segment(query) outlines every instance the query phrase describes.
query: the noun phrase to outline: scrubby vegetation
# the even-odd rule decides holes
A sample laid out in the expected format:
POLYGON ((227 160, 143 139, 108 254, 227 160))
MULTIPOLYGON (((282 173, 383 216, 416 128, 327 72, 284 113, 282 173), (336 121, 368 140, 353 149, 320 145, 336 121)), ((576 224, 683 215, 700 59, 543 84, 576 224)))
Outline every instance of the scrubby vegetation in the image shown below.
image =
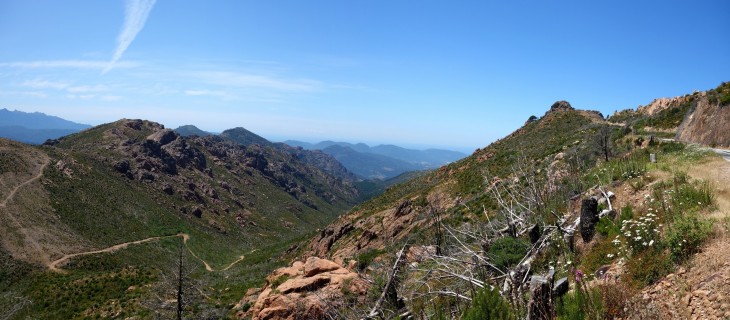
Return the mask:
MULTIPOLYGON (((359 207, 366 217, 406 197, 419 204, 413 207, 428 210, 429 202, 424 195, 444 180, 453 179, 452 192, 460 198, 459 205, 440 215, 439 222, 423 228, 408 238, 410 243, 437 246, 440 253, 401 272, 401 294, 407 298, 410 311, 422 318, 469 317, 476 313, 481 319, 489 316, 474 305, 499 304, 493 296, 484 297, 485 293, 498 294, 507 301, 512 316, 525 317, 532 311, 534 287, 523 273, 527 270, 534 276, 554 275, 551 282, 566 276, 571 290, 565 295, 555 296, 551 314, 560 319, 600 319, 626 316, 627 302, 639 289, 656 282, 673 271, 700 248, 711 236, 711 222, 702 216, 714 203, 712 192, 707 182, 691 180, 680 168, 702 161, 708 153, 679 143, 656 140, 651 144, 640 143, 651 138, 620 127, 608 131, 610 144, 597 145, 592 142, 602 133, 601 127, 577 113, 566 112, 531 122, 517 132, 468 158, 421 178, 393 188, 380 198, 359 207), (604 211, 608 214, 596 220, 594 239, 584 243, 577 229, 570 237, 566 235, 577 216, 563 213, 580 210, 580 199, 591 197, 604 198, 607 190, 619 190, 642 200, 626 203, 622 197, 620 208, 604 199, 597 205, 599 212, 604 211), (564 120, 572 130, 554 131, 549 118, 564 120), (622 269, 621 275, 609 283, 599 279, 615 268, 622 269), (650 163, 650 154, 655 154, 660 162, 650 163), (610 148, 608 162, 602 147, 610 148)), ((385 281, 388 275, 375 268, 373 278, 385 281)), ((367 249, 356 259, 368 261, 373 249, 367 249)), ((660 114, 656 124, 671 118, 669 114, 660 114)), ((391 306, 394 315, 401 307, 391 306)), ((379 248, 378 255, 387 258, 379 248)))

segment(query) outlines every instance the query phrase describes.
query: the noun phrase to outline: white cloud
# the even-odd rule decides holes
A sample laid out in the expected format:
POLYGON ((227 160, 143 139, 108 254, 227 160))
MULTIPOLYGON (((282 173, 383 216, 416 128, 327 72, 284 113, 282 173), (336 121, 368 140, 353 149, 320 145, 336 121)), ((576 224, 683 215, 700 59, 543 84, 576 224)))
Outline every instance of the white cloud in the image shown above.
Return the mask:
MULTIPOLYGON (((88 69, 95 69, 102 70, 108 66, 109 62, 105 61, 85 60, 47 60, 45 61, 29 61, 7 62, 0 62, 0 67, 7 68, 23 68, 27 69, 50 68, 65 68, 88 69)), ((116 62, 114 66, 116 68, 131 68, 139 66, 139 62, 123 61, 121 62, 116 62)))
POLYGON ((102 73, 106 73, 116 66, 117 63, 129 46, 133 41, 138 33, 142 30, 150 12, 155 3, 155 0, 127 0, 124 21, 121 31, 117 39, 117 46, 111 60, 103 70, 102 73))

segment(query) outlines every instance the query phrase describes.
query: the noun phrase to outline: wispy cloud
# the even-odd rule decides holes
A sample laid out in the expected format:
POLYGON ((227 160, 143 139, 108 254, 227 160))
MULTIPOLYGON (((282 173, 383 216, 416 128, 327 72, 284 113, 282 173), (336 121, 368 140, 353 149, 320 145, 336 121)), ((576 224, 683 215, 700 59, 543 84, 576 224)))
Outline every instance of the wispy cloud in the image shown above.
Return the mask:
POLYGON ((19 85, 26 87, 37 89, 51 89, 62 90, 70 86, 68 83, 61 82, 51 81, 40 79, 36 79, 32 80, 25 81, 19 85))
POLYGON ((91 86, 87 85, 82 85, 78 86, 74 86, 66 88, 66 90, 70 93, 80 93, 97 92, 108 91, 109 89, 107 86, 103 85, 95 85, 91 86))
MULTIPOLYGON (((0 62, 0 67, 5 68, 22 68, 29 69, 52 68, 66 68, 89 69, 97 69, 102 70, 109 66, 109 61, 83 60, 48 60, 46 61, 30 61, 8 62, 0 62)), ((116 62, 114 67, 119 68, 128 68, 137 67, 140 63, 128 61, 124 61, 120 62, 116 62)))
POLYGON ((43 92, 37 91, 0 91, 0 95, 9 96, 28 96, 40 98, 46 98, 47 96, 48 95, 43 92))
POLYGON ((225 86, 244 88, 249 88, 270 89, 280 91, 305 92, 318 91, 324 88, 324 84, 317 80, 305 79, 293 79, 281 78, 273 76, 252 74, 218 71, 208 71, 204 72, 199 72, 194 76, 208 83, 225 86))
POLYGON ((101 100, 104 101, 117 101, 122 99, 122 96, 112 95, 104 95, 98 98, 101 100))
POLYGON ((140 31, 142 30, 150 12, 155 3, 155 0, 127 0, 124 21, 121 31, 117 39, 117 46, 111 60, 103 70, 102 73, 106 73, 116 66, 119 60, 140 31))
POLYGON ((189 96, 208 96, 221 98, 227 100, 232 100, 236 98, 235 96, 231 94, 224 91, 214 90, 184 90, 185 94, 189 96))

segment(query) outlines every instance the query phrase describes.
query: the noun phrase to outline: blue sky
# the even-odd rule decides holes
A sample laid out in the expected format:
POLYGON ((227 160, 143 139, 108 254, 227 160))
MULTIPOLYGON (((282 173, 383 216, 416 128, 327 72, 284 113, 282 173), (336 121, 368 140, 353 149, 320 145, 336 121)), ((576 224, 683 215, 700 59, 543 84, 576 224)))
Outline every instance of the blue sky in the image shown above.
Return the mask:
POLYGON ((241 125, 272 140, 297 139, 308 141, 327 139, 375 144, 390 143, 418 147, 446 147, 469 152, 485 145, 519 128, 530 115, 542 115, 555 100, 568 100, 575 108, 600 110, 603 114, 648 103, 653 99, 708 89, 730 79, 730 18, 730 2, 726 1, 271 1, 68 1, 0 0, 0 107, 25 111, 39 111, 94 125, 126 118, 145 118, 173 127, 189 123, 214 132, 241 125))

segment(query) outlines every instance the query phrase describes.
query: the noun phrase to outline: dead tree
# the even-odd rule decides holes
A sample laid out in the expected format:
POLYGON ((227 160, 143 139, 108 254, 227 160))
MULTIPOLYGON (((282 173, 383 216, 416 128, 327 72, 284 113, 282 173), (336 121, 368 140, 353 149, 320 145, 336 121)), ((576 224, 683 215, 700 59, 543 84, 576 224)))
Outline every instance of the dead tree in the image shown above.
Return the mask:
POLYGON ((599 127, 595 141, 596 146, 598 150, 603 156, 606 162, 611 154, 612 144, 613 146, 612 137, 612 128, 608 125, 604 125, 599 127))
MULTIPOLYGON (((411 289, 411 299, 422 299, 429 302, 431 296, 436 295, 452 298, 463 303, 469 303, 475 289, 501 284, 500 292, 517 308, 525 310, 533 309, 533 319, 539 318, 537 310, 542 310, 544 315, 552 313, 554 292, 564 293, 567 288, 567 279, 561 279, 555 284, 551 275, 549 280, 543 281, 537 276, 533 276, 531 265, 538 255, 559 242, 564 242, 570 249, 570 244, 581 225, 581 217, 558 214, 549 210, 545 204, 551 197, 564 196, 561 190, 547 187, 546 180, 530 165, 525 161, 521 161, 513 167, 513 177, 498 183, 486 182, 499 209, 495 212, 489 212, 483 207, 484 218, 487 222, 483 224, 465 224, 457 228, 446 226, 442 226, 446 236, 444 255, 435 254, 429 257, 428 267, 414 269, 423 276, 415 281, 419 284, 411 289), (508 270, 495 266, 487 253, 491 242, 501 237, 509 236, 520 237, 525 234, 529 235, 532 244, 518 264, 508 270), (549 213, 556 218, 554 223, 548 225, 544 221, 549 213), (528 290, 533 298, 532 302, 524 301, 523 298, 528 290), (530 291, 532 282, 540 285, 533 285, 530 291)), ((597 219, 605 215, 604 211, 596 216, 596 210, 590 210, 597 219)), ((605 198, 611 197, 601 190, 605 198)), ((609 199, 608 204, 610 212, 612 208, 609 199)))
POLYGON ((411 246, 406 242, 401 249, 396 257, 394 264, 390 271, 386 284, 380 296, 371 310, 365 319, 373 319, 382 313, 382 305, 387 300, 392 304, 397 306, 400 304, 396 289, 398 280, 398 273, 405 258, 405 253, 408 249, 411 246))
MULTIPOLYGON (((142 305, 154 312, 153 318, 158 319, 183 319, 192 317, 188 307, 201 302, 206 295, 202 289, 202 284, 192 276, 193 272, 203 269, 195 260, 188 258, 187 250, 181 238, 180 243, 174 254, 171 265, 168 268, 160 270, 158 274, 159 279, 151 288, 151 294, 146 300, 142 301, 142 305)), ((215 309, 209 306, 204 306, 198 309, 199 313, 211 314, 214 316, 222 316, 224 311, 215 309)), ((200 317, 200 314, 195 314, 194 317, 200 317)))

